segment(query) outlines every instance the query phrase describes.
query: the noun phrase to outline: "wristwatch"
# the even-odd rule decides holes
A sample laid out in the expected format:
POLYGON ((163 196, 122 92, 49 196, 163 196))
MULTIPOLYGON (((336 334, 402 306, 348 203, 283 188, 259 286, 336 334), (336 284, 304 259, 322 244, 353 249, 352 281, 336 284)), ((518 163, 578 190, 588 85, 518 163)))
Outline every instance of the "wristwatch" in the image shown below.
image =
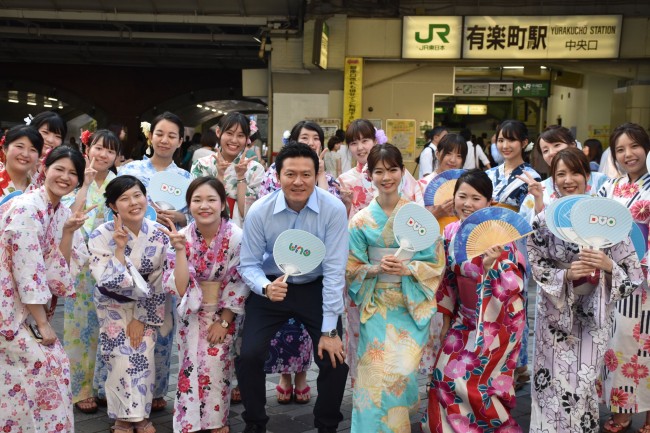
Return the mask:
POLYGON ((230 325, 228 321, 225 320, 221 320, 220 324, 222 327, 227 329, 230 325))
POLYGON ((338 333, 336 329, 332 329, 332 330, 324 332, 320 335, 328 337, 333 338, 338 336, 338 333))
POLYGON ((262 287, 262 296, 267 297, 268 299, 267 289, 272 283, 268 283, 262 287))

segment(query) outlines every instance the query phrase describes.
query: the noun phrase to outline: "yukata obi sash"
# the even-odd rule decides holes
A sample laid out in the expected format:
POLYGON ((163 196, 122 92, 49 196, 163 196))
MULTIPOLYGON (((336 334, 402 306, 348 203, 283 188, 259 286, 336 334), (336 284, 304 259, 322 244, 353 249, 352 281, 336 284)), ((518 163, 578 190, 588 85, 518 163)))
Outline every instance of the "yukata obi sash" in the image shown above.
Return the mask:
MULTIPOLYGON (((421 323, 416 313, 417 303, 409 296, 410 291, 402 291, 402 278, 411 278, 394 275, 379 273, 376 277, 376 282, 374 285, 374 290, 369 290, 369 292, 364 298, 360 306, 361 318, 361 323, 365 323, 377 312, 389 309, 402 308, 406 309, 418 327, 424 326, 428 326, 428 321, 421 323)), ((393 255, 399 248, 388 248, 368 246, 368 254, 369 260, 372 265, 378 265, 384 255, 393 255)), ((413 252, 402 250, 400 256, 402 262, 408 262, 414 256, 413 252)))
POLYGON ((217 304, 220 297, 221 291, 221 282, 207 281, 198 282, 202 292, 202 305, 212 305, 217 304))
POLYGON ((177 306, 177 312, 181 318, 186 318, 203 310, 206 312, 215 312, 217 309, 222 290, 222 281, 202 281, 198 283, 198 287, 193 286, 191 282, 187 291, 180 301, 177 306))

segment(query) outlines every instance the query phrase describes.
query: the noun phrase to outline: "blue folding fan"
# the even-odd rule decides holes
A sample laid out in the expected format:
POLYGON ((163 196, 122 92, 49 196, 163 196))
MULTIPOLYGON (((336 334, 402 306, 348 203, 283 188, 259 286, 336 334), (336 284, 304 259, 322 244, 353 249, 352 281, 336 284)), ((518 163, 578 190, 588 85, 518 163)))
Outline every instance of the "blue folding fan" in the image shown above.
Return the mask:
POLYGON ((484 253, 487 249, 496 245, 505 245, 528 235, 533 231, 529 223, 517 213, 509 209, 501 207, 487 207, 474 212, 462 222, 454 241, 454 255, 456 263, 471 259, 484 253))
POLYGON ((425 190, 424 195, 424 206, 439 205, 452 198, 453 196, 453 191, 455 187, 456 181, 465 171, 461 169, 451 169, 453 170, 448 170, 440 174, 430 181, 425 190))

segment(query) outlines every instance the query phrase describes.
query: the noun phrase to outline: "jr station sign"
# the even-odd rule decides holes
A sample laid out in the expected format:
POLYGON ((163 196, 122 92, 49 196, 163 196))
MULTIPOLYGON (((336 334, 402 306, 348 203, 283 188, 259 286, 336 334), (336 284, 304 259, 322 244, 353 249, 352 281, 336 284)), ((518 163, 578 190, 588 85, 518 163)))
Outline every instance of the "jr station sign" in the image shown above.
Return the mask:
POLYGON ((473 16, 404 17, 402 36, 402 57, 412 59, 483 59, 487 60, 502 59, 534 59, 538 60, 551 59, 601 59, 618 58, 622 28, 622 15, 589 15, 585 16, 473 16))

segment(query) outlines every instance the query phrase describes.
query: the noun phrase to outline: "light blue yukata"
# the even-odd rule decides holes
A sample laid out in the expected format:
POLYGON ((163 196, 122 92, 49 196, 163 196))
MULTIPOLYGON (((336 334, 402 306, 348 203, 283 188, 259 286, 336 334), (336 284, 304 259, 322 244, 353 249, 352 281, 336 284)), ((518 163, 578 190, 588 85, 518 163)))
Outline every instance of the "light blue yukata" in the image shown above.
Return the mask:
POLYGON ((436 311, 436 291, 441 281, 445 263, 443 246, 440 238, 433 246, 416 253, 402 251, 399 256, 413 274, 404 277, 373 272, 383 256, 395 253, 399 249, 392 230, 396 212, 410 200, 400 199, 389 218, 374 198, 368 207, 358 212, 349 223, 349 253, 346 276, 350 298, 359 306, 361 323, 357 353, 349 355, 358 357, 357 374, 353 396, 353 408, 351 429, 352 433, 410 431, 409 416, 419 408, 417 373, 422 354, 429 337, 429 324, 436 311))

